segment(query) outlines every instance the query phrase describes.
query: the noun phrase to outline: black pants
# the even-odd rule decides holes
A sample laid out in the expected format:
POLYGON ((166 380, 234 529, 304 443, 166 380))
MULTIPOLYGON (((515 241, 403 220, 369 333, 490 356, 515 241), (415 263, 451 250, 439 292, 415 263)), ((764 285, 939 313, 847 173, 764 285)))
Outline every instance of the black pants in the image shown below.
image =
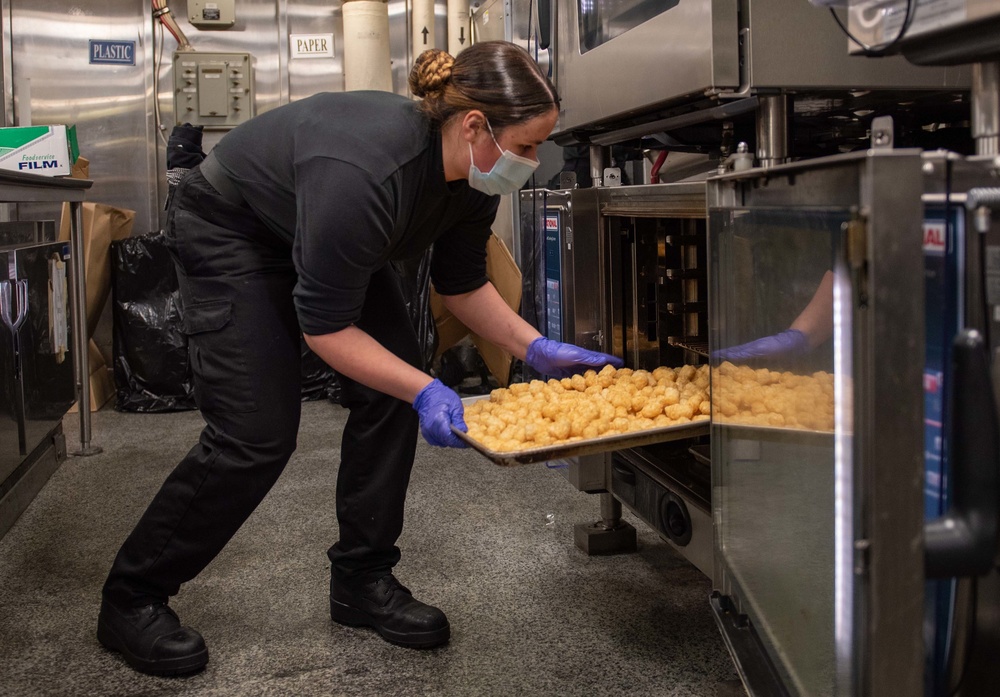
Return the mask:
MULTIPOLYGON (((195 168, 177 187, 170 208, 166 232, 177 266, 196 397, 206 424, 198 442, 170 475, 116 556, 103 593, 117 605, 137 605, 176 594, 181 584, 194 578, 221 550, 272 487, 295 449, 301 404, 300 333, 291 296, 297 279, 289 251, 247 206, 226 202, 195 168)), ((395 543, 402 529, 404 501, 415 452, 418 418, 411 405, 340 376, 343 405, 351 411, 343 436, 336 500, 340 537, 328 552, 334 576, 347 581, 366 581, 387 573, 400 559, 395 543)), ((388 265, 372 276, 359 327, 412 366, 421 364, 419 345, 408 316, 397 273, 388 265)))

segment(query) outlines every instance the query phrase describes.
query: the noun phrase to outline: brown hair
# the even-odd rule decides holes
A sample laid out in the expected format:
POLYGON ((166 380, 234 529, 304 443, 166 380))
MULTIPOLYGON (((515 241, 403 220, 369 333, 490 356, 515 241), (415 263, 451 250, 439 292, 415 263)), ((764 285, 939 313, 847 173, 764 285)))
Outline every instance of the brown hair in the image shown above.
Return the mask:
POLYGON ((549 112, 558 107, 559 97, 553 85, 525 49, 507 41, 488 41, 474 44, 460 53, 457 58, 440 49, 429 49, 418 56, 410 73, 408 83, 412 93, 422 99, 421 108, 435 125, 439 126, 460 112, 477 109, 485 114, 495 132, 549 112))

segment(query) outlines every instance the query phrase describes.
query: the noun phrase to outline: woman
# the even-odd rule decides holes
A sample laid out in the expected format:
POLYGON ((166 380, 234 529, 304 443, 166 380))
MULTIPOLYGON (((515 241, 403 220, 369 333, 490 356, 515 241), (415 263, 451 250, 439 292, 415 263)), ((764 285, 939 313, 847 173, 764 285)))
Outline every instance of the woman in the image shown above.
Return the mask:
POLYGON ((518 190, 536 167, 536 150, 557 123, 558 95, 526 51, 506 42, 485 42, 468 48, 457 59, 433 49, 417 59, 408 82, 419 103, 383 91, 322 94, 264 113, 226 135, 208 158, 179 184, 170 207, 167 229, 178 271, 198 403, 207 424, 197 444, 171 474, 119 552, 104 587, 97 638, 139 671, 156 674, 192 673, 208 663, 207 647, 199 633, 181 625, 166 601, 216 556, 274 484, 295 448, 300 411, 300 337, 340 375, 343 405, 351 411, 344 433, 337 487, 338 542, 329 549, 331 617, 342 624, 372 626, 388 641, 420 649, 446 643, 451 631, 443 612, 418 601, 392 576, 418 427, 432 446, 463 447, 450 428, 465 429, 459 396, 420 369, 420 352, 390 260, 416 256, 434 243, 431 277, 447 308, 470 328, 546 374, 562 375, 617 359, 544 339, 505 304, 485 275, 485 247, 500 195, 518 190))

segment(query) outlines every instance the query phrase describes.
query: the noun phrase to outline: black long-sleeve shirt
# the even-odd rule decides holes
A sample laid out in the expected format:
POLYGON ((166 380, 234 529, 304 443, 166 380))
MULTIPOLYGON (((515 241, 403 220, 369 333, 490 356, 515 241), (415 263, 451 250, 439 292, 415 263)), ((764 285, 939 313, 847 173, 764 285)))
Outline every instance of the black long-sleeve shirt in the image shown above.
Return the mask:
POLYGON ((370 275, 388 261, 416 257, 434 244, 431 275, 436 290, 443 295, 458 294, 477 289, 486 283, 485 249, 499 200, 470 188, 465 180, 448 183, 444 177, 441 136, 410 99, 385 92, 322 93, 269 111, 235 128, 214 147, 215 156, 250 207, 289 246, 298 277, 294 295, 300 327, 306 334, 319 335, 341 330, 358 320, 370 275))

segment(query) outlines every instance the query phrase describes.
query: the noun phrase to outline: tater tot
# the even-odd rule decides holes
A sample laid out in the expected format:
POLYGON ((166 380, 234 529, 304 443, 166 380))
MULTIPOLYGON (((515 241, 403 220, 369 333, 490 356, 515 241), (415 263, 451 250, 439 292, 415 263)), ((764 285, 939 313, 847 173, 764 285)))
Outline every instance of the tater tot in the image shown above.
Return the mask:
POLYGON ((658 382, 663 381, 674 382, 676 378, 676 374, 674 370, 666 367, 657 367, 652 373, 653 378, 658 382))
POLYGON ((640 416, 645 418, 652 419, 663 413, 663 410, 665 406, 665 402, 661 399, 654 398, 648 401, 644 407, 639 412, 640 416))
POLYGON ((676 420, 682 417, 689 419, 694 415, 694 411, 691 406, 685 403, 671 405, 666 407, 664 411, 667 417, 676 420))
POLYGON ((680 402, 680 392, 675 388, 668 388, 664 393, 663 397, 665 405, 671 405, 676 404, 680 402))

